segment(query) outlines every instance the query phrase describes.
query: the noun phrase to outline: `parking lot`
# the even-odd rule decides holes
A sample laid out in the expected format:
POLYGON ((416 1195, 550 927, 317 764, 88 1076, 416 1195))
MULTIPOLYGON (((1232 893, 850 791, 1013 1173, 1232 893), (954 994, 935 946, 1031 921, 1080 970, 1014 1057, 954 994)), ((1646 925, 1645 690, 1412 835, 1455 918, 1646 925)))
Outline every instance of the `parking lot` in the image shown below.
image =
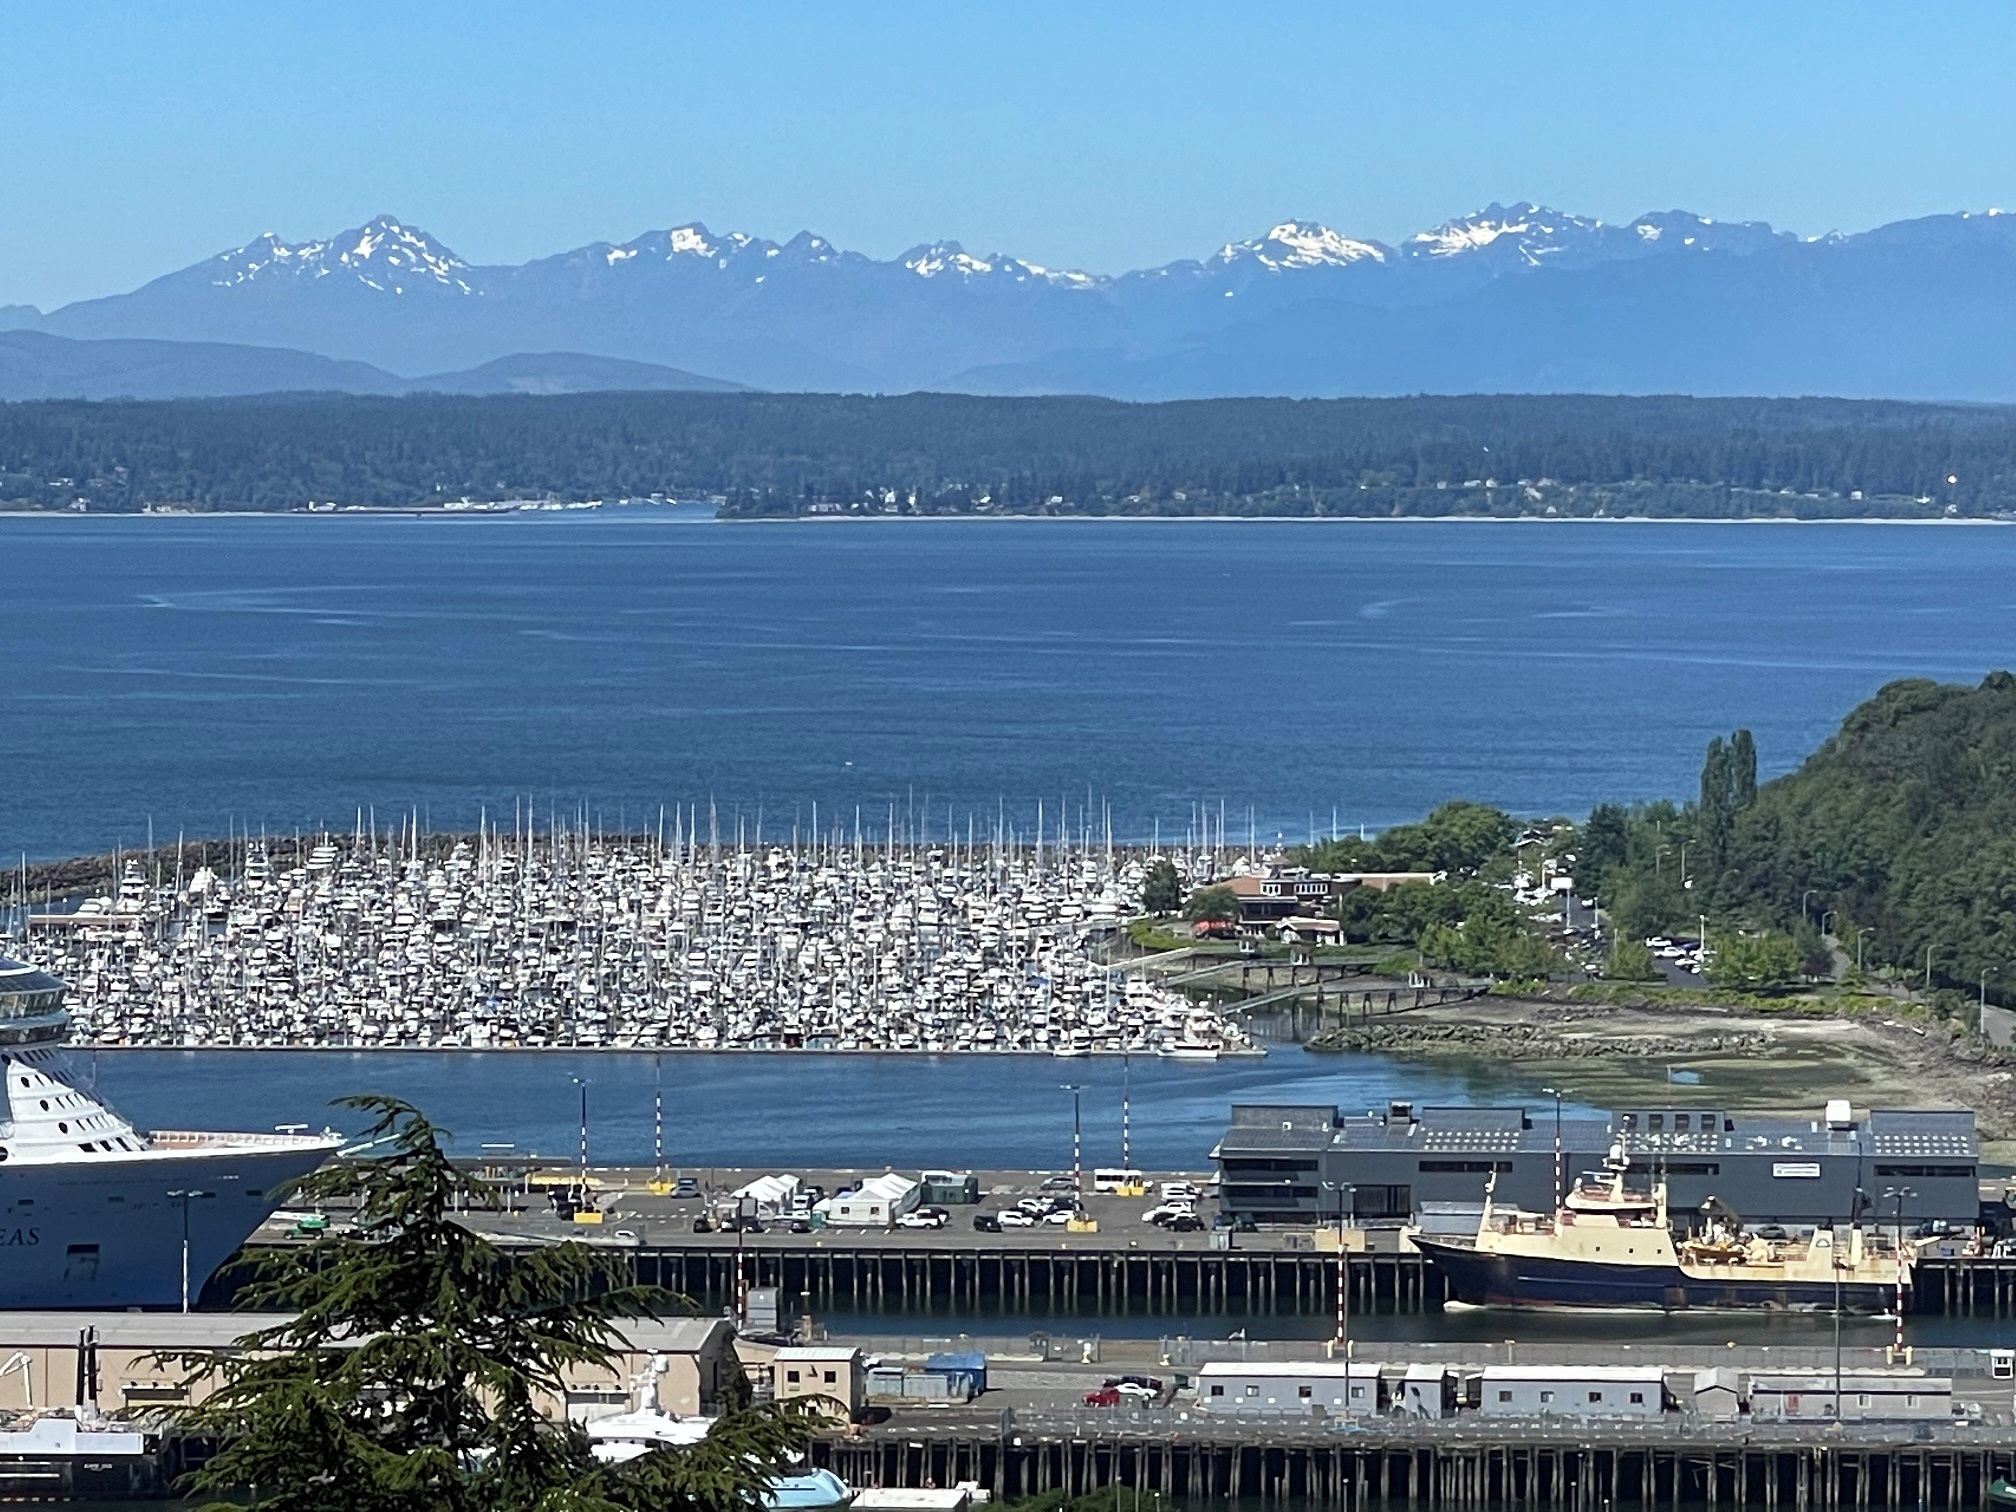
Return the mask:
MULTIPOLYGON (((773 1170, 705 1167, 666 1173, 691 1178, 696 1195, 680 1198, 651 1191, 652 1170, 591 1170, 601 1221, 582 1225, 561 1217, 541 1189, 513 1194, 515 1212, 467 1214, 471 1226, 498 1236, 546 1240, 572 1236, 596 1242, 642 1245, 911 1245, 938 1250, 950 1246, 1111 1248, 1117 1243, 1138 1247, 1205 1249, 1217 1209, 1206 1173, 1147 1173, 1147 1196, 1091 1191, 1092 1173, 1087 1169, 1080 1209, 1096 1227, 1078 1230, 1048 1215, 1069 1216, 1072 1176, 1068 1171, 977 1171, 981 1200, 976 1204, 937 1204, 946 1215, 943 1227, 888 1225, 815 1226, 768 1212, 754 1216, 758 1226, 743 1232, 719 1220, 734 1217, 734 1192, 773 1170), (1173 1229, 1147 1221, 1147 1213, 1163 1206, 1161 1191, 1167 1183, 1186 1183, 1198 1192, 1190 1222, 1173 1229)), ((857 1168, 796 1172, 805 1186, 832 1195, 884 1172, 857 1168)), ((1240 1247, 1307 1247, 1307 1234, 1241 1234, 1240 1247)))

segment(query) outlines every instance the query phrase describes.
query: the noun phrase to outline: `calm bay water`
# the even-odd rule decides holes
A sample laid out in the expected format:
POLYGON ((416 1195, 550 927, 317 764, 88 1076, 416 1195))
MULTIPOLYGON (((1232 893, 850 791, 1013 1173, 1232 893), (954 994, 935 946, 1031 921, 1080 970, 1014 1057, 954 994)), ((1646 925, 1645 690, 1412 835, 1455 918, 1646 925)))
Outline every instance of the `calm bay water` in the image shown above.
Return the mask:
POLYGON ((521 1152, 571 1157, 579 1147, 579 1077, 589 1082, 591 1155, 598 1164, 651 1164, 654 1093, 662 1086, 667 1160, 686 1168, 731 1165, 1069 1169, 1073 1103, 1063 1084, 1080 1084, 1086 1164, 1118 1164, 1123 1077, 1132 1088, 1132 1154, 1146 1169, 1205 1170, 1232 1101, 1291 1101, 1369 1109, 1396 1095, 1430 1103, 1467 1104, 1503 1098, 1553 1105, 1516 1067, 1463 1070, 1407 1065, 1372 1056, 1317 1056, 1284 1048, 1264 1059, 1210 1063, 1009 1055, 932 1056, 819 1053, 418 1052, 125 1050, 72 1053, 77 1070, 141 1127, 225 1126, 258 1129, 292 1121, 355 1130, 358 1115, 328 1106, 329 1099, 356 1092, 387 1092, 417 1103, 472 1155, 487 1143, 509 1143, 521 1152))
MULTIPOLYGON (((1457 795, 1536 815, 1692 791, 1705 741, 1741 723, 1755 730, 1766 774, 1790 769, 1884 681, 1910 675, 1971 682, 2016 660, 2016 530, 1877 526, 1059 521, 719 524, 673 509, 500 518, 0 519, 0 857, 43 858, 239 828, 352 827, 360 806, 449 828, 533 808, 644 826, 667 804, 708 804, 776 839, 819 814, 879 831, 890 805, 964 827, 1004 812, 1027 833, 1037 804, 1108 802, 1121 835, 1179 837, 1199 804, 1265 836, 1399 822, 1457 795)), ((1010 1058, 146 1052, 97 1055, 98 1085, 142 1126, 348 1123, 326 1099, 368 1089, 412 1097, 472 1149, 486 1142, 563 1155, 576 1143, 576 1074, 588 1078, 596 1161, 648 1161, 653 1081, 665 1085, 669 1155, 680 1164, 1068 1165, 1071 1081, 1084 1082, 1088 1161, 1118 1159, 1119 1063, 1010 1058)), ((1462 1070, 1283 1050, 1260 1062, 1134 1066, 1135 1154, 1147 1166, 1201 1168, 1232 1100, 1541 1102, 1514 1067, 1462 1070)))
POLYGON ((1110 800, 1121 833, 1179 835, 1198 802, 1266 835, 1406 820, 1448 796, 1477 796, 1527 813, 1582 812, 1594 802, 1690 792, 1706 739, 1739 723, 1755 729, 1766 771, 1788 769, 1883 681, 1912 674, 1971 681, 2016 657, 2016 532, 1999 528, 1685 524, 1009 521, 722 524, 670 509, 496 518, 0 519, 7 610, 0 623, 0 855, 53 856, 229 827, 353 826, 360 805, 455 827, 529 797, 538 809, 654 824, 660 804, 717 802, 774 837, 820 812, 879 828, 889 805, 980 816, 1110 800))

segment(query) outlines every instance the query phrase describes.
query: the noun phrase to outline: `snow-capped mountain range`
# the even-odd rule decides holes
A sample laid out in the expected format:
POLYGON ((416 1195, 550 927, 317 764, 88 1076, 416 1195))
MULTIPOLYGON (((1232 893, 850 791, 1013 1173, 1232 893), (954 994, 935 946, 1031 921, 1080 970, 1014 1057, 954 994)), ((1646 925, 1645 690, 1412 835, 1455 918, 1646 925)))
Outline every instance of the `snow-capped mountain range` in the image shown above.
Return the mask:
POLYGON ((69 339, 220 343, 290 349, 406 374, 468 368, 531 352, 659 364, 764 388, 1090 392, 1144 398, 1260 393, 1303 395, 1447 390, 1881 394, 1893 397, 2016 399, 2016 218, 1991 211, 1896 223, 1865 233, 1804 239, 1766 226, 1668 210, 1617 225, 1521 203, 1493 205, 1388 245, 1308 221, 1286 221, 1202 258, 1113 275, 1068 270, 937 241, 883 261, 804 232, 783 243, 691 223, 511 266, 472 265, 426 231, 386 215, 335 236, 295 242, 270 234, 120 295, 41 312, 0 305, 0 324, 69 339))

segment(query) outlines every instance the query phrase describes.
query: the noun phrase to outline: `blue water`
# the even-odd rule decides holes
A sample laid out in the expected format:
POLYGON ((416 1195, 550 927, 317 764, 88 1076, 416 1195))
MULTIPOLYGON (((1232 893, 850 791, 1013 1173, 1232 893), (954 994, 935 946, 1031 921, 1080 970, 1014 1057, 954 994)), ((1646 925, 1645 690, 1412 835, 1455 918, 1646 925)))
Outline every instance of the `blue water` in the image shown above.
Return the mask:
POLYGON ((1551 1114, 1553 1101, 1513 1067, 1464 1071, 1363 1056, 1316 1056, 1285 1048, 1264 1059, 1210 1063, 1024 1056, 517 1052, 74 1051, 78 1073, 141 1127, 229 1127, 256 1130, 294 1121, 357 1130, 357 1113, 327 1106, 329 1099, 358 1092, 387 1092, 418 1104, 471 1155, 487 1144, 509 1144, 519 1153, 572 1158, 579 1139, 579 1076, 589 1082, 591 1157, 598 1163, 651 1164, 654 1090, 663 1087, 667 1160, 687 1168, 728 1165, 1069 1169, 1073 1101, 1064 1084, 1079 1084, 1086 1164, 1118 1164, 1123 1077, 1131 1089, 1132 1157, 1148 1170, 1209 1170, 1208 1156, 1235 1101, 1337 1104, 1356 1112, 1402 1096, 1424 1103, 1522 1102, 1551 1114))
POLYGON ((1021 815, 1025 832, 1037 800, 1109 803, 1121 834, 1180 834, 1199 802, 1264 835, 1402 821, 1455 794, 1529 813, 1582 812, 1595 801, 1688 793, 1707 738, 1740 723, 1755 729, 1766 773, 1788 769, 1884 681, 1909 674, 1970 681, 2016 658, 2016 530, 1799 525, 915 521, 722 525, 670 510, 498 518, 0 518, 0 856, 48 857, 188 833, 353 823, 359 805, 461 826, 529 797, 538 809, 654 825, 660 804, 708 802, 775 837, 819 809, 879 829, 888 810, 1021 815))

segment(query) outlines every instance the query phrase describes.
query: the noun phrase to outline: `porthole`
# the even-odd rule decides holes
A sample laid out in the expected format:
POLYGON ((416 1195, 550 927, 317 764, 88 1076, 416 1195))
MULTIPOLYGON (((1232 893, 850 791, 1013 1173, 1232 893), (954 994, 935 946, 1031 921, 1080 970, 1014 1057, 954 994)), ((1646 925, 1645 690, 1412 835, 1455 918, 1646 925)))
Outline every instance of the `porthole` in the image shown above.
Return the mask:
POLYGON ((59 1132, 67 1134, 69 1131, 69 1125, 67 1121, 61 1121, 59 1124, 59 1132))
POLYGON ((42 1111, 50 1111, 50 1104, 47 1099, 41 1099, 40 1106, 42 1111))

